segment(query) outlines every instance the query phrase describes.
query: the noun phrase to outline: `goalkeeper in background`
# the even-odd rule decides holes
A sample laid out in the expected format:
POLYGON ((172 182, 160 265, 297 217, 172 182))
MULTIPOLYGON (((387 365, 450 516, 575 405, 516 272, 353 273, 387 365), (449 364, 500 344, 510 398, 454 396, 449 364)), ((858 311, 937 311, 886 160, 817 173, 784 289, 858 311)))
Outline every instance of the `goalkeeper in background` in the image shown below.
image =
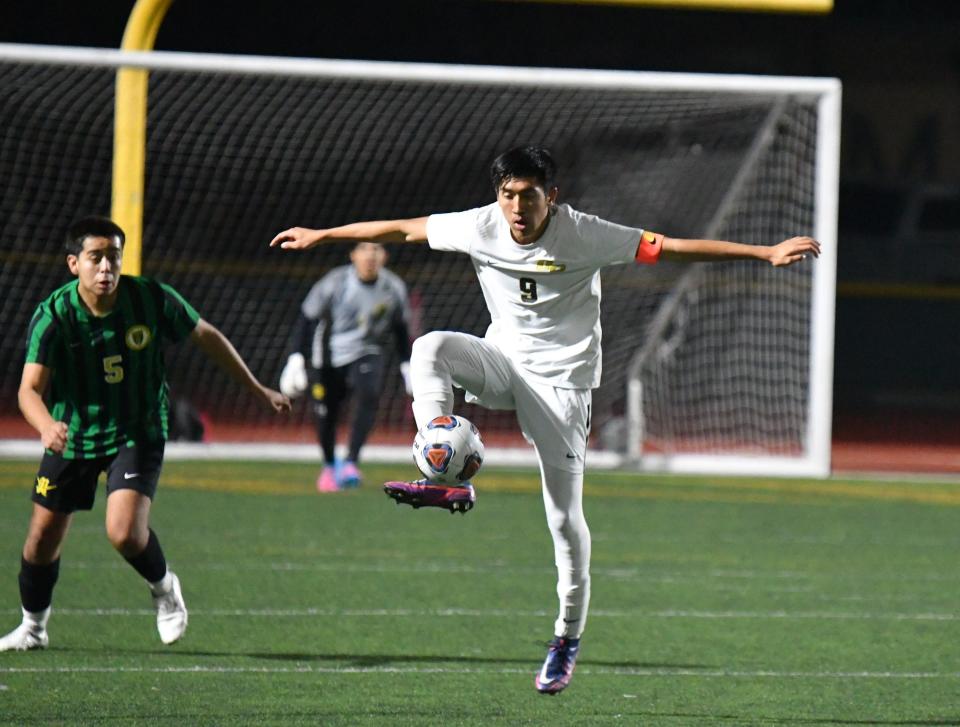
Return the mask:
POLYGON ((407 394, 411 393, 409 375, 410 341, 409 328, 410 312, 406 287, 398 276, 385 268, 388 253, 380 243, 360 240, 350 253, 351 264, 335 268, 322 277, 311 289, 303 301, 291 334, 291 351, 280 378, 280 390, 293 399, 309 388, 318 439, 325 463, 315 483, 319 492, 332 492, 360 485, 361 474, 357 466, 362 448, 374 424, 384 380, 384 348, 393 340, 400 362, 400 371, 407 394), (342 461, 335 459, 337 428, 350 397, 354 399, 350 436, 346 459, 342 461))
POLYGON ((289 398, 260 384, 229 341, 190 306, 173 288, 146 277, 120 275, 125 233, 109 219, 89 216, 71 225, 66 237, 66 263, 75 280, 57 289, 38 305, 30 324, 18 403, 26 421, 38 431, 44 452, 32 490, 33 510, 22 554, 19 584, 23 617, 21 625, 0 640, 0 651, 46 648, 53 590, 59 574, 61 548, 75 511, 92 509, 100 473, 106 472, 106 534, 112 545, 147 582, 154 601, 160 638, 166 645, 177 641, 186 630, 188 617, 178 577, 169 570, 159 540, 149 525, 150 508, 158 485, 168 428, 168 391, 163 362, 163 344, 187 338, 266 407, 278 412, 290 410, 289 398))
MULTIPOLYGON (((427 243, 434 250, 466 254, 474 266, 492 321, 483 338, 457 332, 433 331, 414 341, 412 356, 413 411, 419 428, 439 415, 452 414, 454 385, 466 390, 466 400, 491 409, 515 410, 522 433, 535 447, 539 461, 544 502, 558 576, 559 609, 547 655, 535 679, 535 689, 544 694, 556 694, 570 684, 589 607, 591 540, 582 505, 584 467, 590 423, 591 391, 599 385, 601 372, 600 269, 609 265, 633 263, 654 264, 661 258, 687 262, 747 259, 776 266, 788 266, 820 253, 819 243, 806 235, 771 245, 751 245, 725 241, 673 238, 648 230, 620 225, 559 204, 553 156, 541 146, 512 148, 495 159, 489 173, 496 201, 470 210, 407 219, 360 222, 328 229, 291 228, 276 235, 270 245, 302 250, 325 242, 363 239, 387 242, 427 243)), ((473 487, 446 487, 425 481, 385 483, 384 489, 395 500, 419 506, 473 506, 473 487)))

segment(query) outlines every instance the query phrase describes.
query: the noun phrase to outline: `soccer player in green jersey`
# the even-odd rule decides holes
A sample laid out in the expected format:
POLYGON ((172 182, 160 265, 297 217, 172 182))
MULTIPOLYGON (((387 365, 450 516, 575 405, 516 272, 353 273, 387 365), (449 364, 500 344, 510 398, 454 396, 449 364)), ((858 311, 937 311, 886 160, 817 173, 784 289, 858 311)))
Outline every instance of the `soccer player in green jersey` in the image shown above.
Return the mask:
POLYGON ((289 411, 289 398, 261 384, 223 334, 204 319, 171 287, 145 277, 120 275, 125 233, 106 217, 87 217, 75 223, 67 232, 66 263, 76 279, 55 291, 38 306, 29 327, 26 358, 17 400, 25 419, 38 431, 45 450, 33 489, 33 511, 22 554, 19 582, 23 614, 22 624, 0 640, 0 651, 45 648, 49 641, 46 628, 59 569, 61 547, 75 511, 92 509, 99 473, 106 472, 106 532, 111 544, 148 583, 153 597, 161 640, 169 645, 185 633, 188 617, 177 576, 168 569, 162 548, 148 520, 161 469, 167 432, 168 390, 162 357, 162 344, 190 338, 216 364, 274 412, 289 411), (43 398, 49 387, 49 406, 43 398))

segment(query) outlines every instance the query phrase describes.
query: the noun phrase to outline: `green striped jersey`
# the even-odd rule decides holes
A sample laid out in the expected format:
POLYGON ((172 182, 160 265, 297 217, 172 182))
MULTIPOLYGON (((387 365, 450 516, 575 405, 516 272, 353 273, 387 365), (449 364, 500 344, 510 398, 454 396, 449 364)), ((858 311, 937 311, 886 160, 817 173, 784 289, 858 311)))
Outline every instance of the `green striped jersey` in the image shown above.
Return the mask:
POLYGON ((102 317, 94 316, 80 300, 77 279, 57 289, 37 307, 28 329, 26 361, 50 368, 50 412, 55 420, 65 422, 69 429, 64 458, 89 459, 116 453, 120 447, 132 443, 166 439, 169 401, 162 349, 164 342, 179 342, 191 333, 199 321, 199 314, 171 287, 148 278, 122 275, 119 282, 117 300, 111 312, 102 317))

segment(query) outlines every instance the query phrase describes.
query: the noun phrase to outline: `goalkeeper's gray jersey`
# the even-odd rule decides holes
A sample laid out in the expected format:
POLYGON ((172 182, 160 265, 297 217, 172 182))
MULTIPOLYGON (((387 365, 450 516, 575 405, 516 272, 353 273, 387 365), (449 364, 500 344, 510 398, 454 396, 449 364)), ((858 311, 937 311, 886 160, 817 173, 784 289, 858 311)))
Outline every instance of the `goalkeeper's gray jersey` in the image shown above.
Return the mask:
POLYGON ((313 286, 302 303, 301 310, 306 318, 317 322, 311 350, 312 366, 330 365, 334 367, 344 366, 366 355, 382 353, 398 326, 408 324, 410 317, 406 286, 397 275, 385 269, 381 269, 376 280, 371 283, 361 282, 352 264, 332 269, 313 286), (328 335, 329 361, 324 360, 326 355, 324 342, 328 335))

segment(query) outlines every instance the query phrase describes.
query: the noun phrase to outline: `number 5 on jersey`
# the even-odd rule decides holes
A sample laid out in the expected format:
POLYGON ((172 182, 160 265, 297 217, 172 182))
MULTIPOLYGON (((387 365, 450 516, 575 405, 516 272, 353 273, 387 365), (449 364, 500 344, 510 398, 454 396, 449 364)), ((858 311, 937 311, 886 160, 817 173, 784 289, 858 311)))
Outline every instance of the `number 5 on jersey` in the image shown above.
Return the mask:
POLYGON ((105 373, 104 380, 109 384, 120 383, 124 377, 124 372, 121 365, 122 359, 121 355, 108 356, 103 358, 103 368, 105 373))

